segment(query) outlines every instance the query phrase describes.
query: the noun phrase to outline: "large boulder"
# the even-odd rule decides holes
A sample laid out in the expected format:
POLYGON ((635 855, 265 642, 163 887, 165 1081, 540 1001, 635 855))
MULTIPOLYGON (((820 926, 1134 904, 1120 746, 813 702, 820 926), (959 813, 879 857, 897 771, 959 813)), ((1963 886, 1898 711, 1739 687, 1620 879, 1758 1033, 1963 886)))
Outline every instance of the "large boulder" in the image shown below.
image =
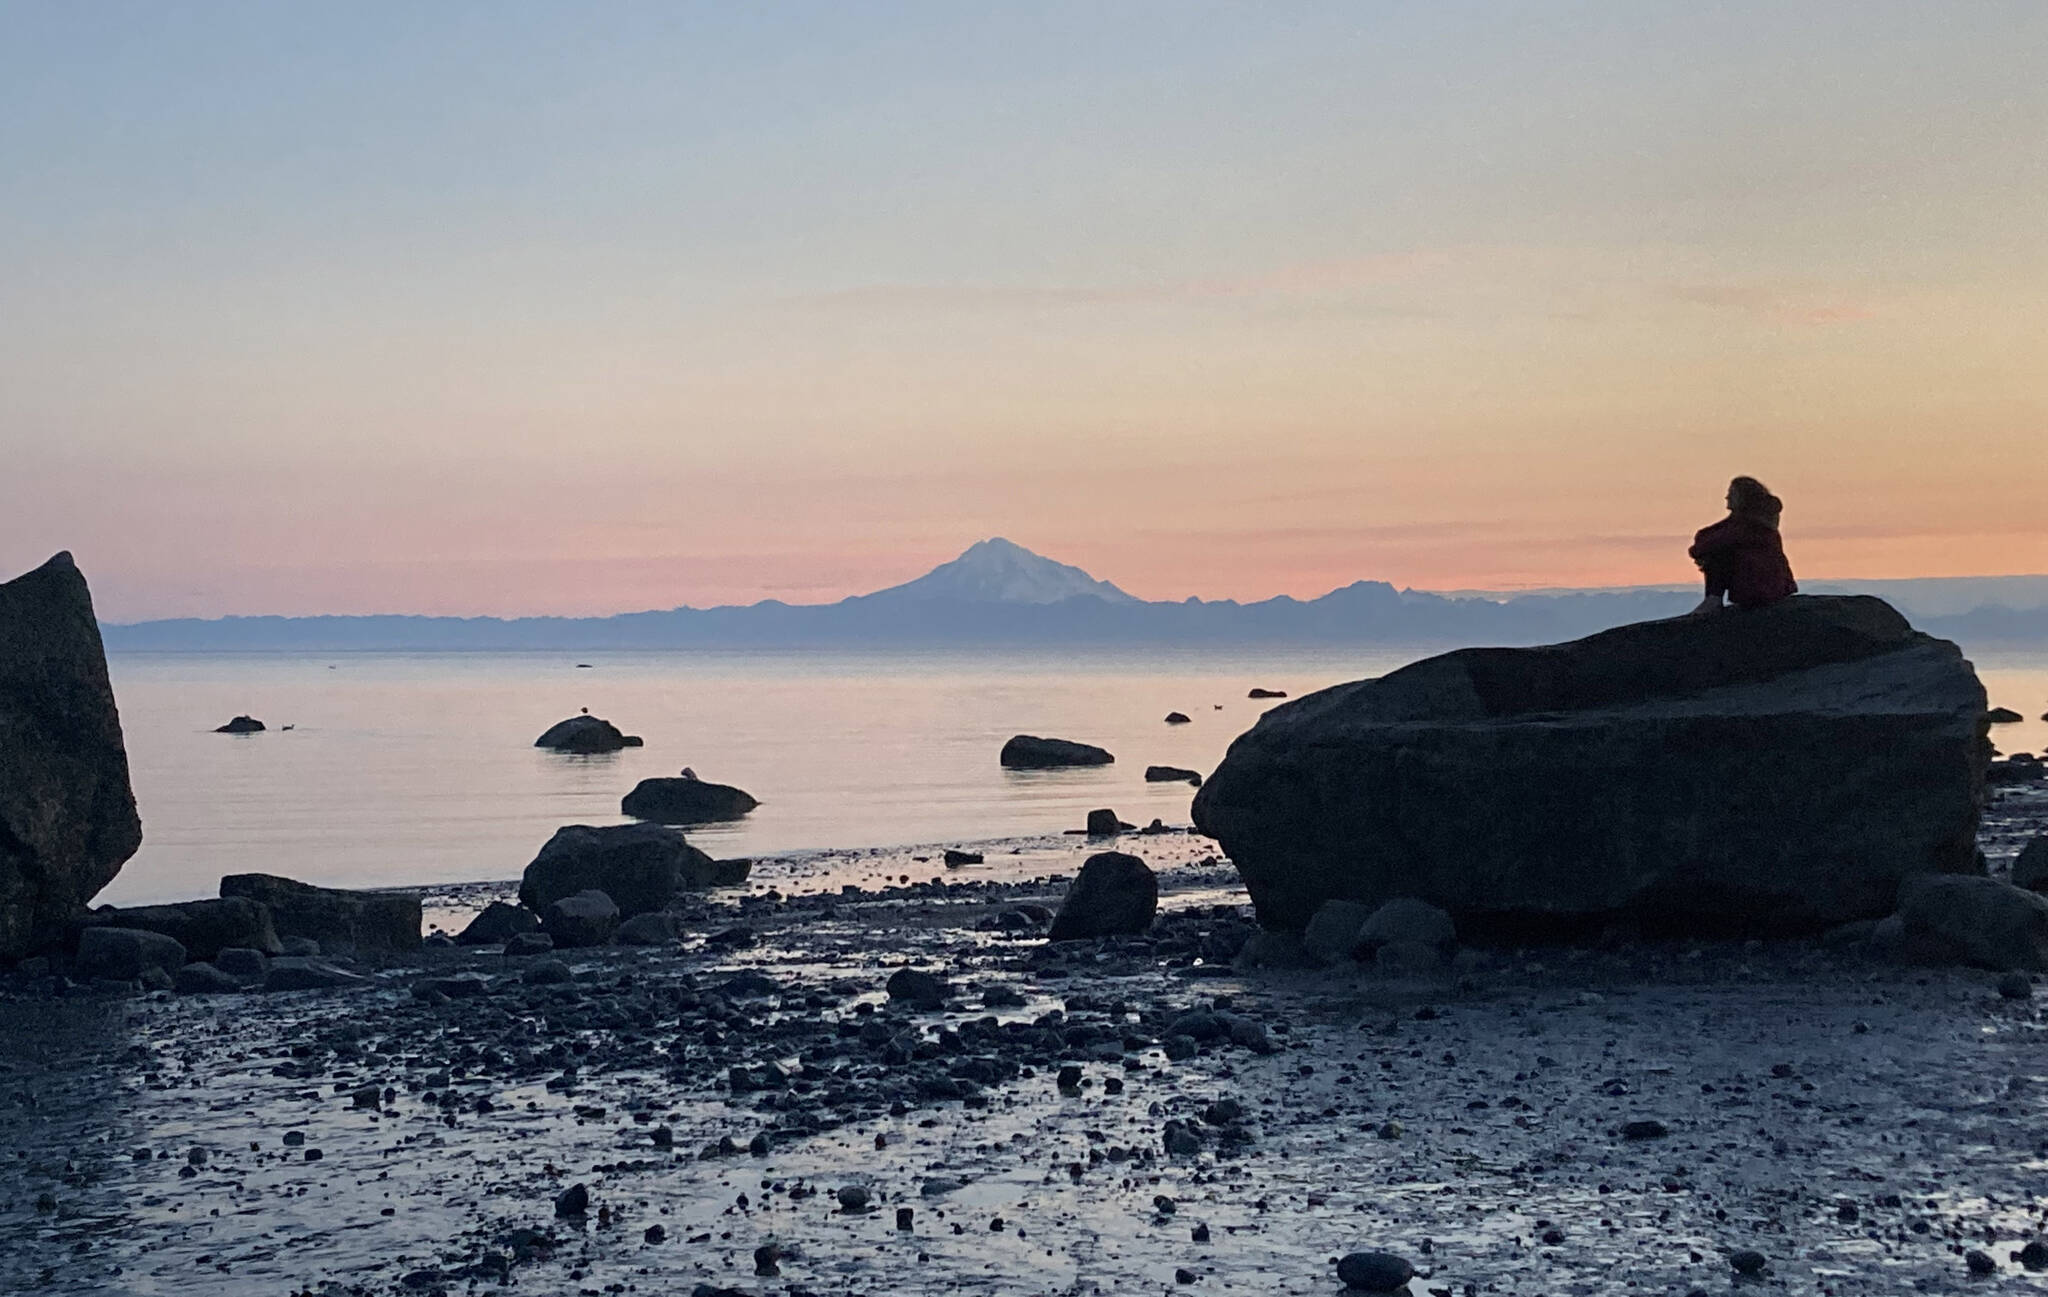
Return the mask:
POLYGON ((1813 931, 1891 912, 1901 878, 1924 872, 1970 872, 1988 751, 1983 688, 1955 645, 1915 632, 1896 611, 1873 597, 1797 597, 1762 610, 1635 624, 1555 647, 1459 650, 1274 708, 1237 741, 1193 801, 1194 820, 1237 863, 1264 926, 1299 932, 1324 901, 1417 898, 1448 910, 1461 931, 1481 939, 1533 931, 1588 932, 1624 916, 1650 929, 1718 935, 1813 931))
POLYGON ((1049 932, 1049 939, 1056 942, 1112 935, 1139 935, 1149 930, 1157 912, 1158 892, 1156 876, 1140 857, 1118 852, 1101 852, 1090 857, 1081 868, 1063 900, 1049 932))
POLYGON ((124 908, 103 907, 87 915, 83 921, 86 927, 111 926, 155 932, 177 939, 193 961, 212 961, 225 949, 244 948, 275 956, 283 952, 268 906, 246 897, 237 896, 161 905, 124 908))
POLYGON ((1018 734, 1007 741, 999 754, 1000 765, 1005 768, 1028 769, 1107 765, 1115 762, 1112 754, 1100 747, 1066 740, 1018 734))
POLYGON ((140 845, 141 835, 120 724, 89 589, 68 553, 60 553, 39 569, 0 585, 0 958, 18 958, 32 950, 61 943, 70 924, 140 845))
POLYGON ((2037 892, 2048 891, 2048 834, 2041 834, 2030 840, 2017 855, 2011 867, 2010 879, 2013 885, 2037 892))
POLYGON ((608 721, 585 714, 561 721, 550 727, 535 741, 534 747, 572 754, 598 754, 615 752, 624 748, 641 746, 643 741, 637 736, 626 735, 608 721))
POLYGON ((641 780, 622 800, 622 813, 638 819, 673 825, 689 825, 739 819, 758 806, 757 799, 736 787, 689 778, 666 777, 641 780))
POLYGON ((679 891, 704 889, 717 885, 723 871, 707 854, 689 845, 681 832, 654 823, 603 827, 572 825, 559 829, 525 870, 519 893, 520 904, 542 916, 553 901, 593 888, 611 897, 625 917, 666 908, 679 891))
POLYGON ((418 950, 422 939, 422 907, 417 893, 359 891, 325 888, 273 875, 253 873, 225 876, 219 885, 222 897, 245 897, 268 906, 278 938, 316 941, 321 952, 328 955, 387 956, 418 950))

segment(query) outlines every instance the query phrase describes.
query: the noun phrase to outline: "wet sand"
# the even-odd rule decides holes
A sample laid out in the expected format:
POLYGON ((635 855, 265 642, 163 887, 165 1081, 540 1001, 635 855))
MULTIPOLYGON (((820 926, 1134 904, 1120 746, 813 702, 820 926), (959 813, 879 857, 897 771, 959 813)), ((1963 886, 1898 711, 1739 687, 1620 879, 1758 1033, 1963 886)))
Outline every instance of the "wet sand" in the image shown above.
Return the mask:
MULTIPOLYGON (((1052 905, 1089 844, 1051 838, 989 856, 991 878, 883 852, 861 894, 714 897, 695 903, 677 948, 558 952, 572 980, 534 984, 494 949, 431 950, 366 991, 53 1000, 15 983, 0 1003, 0 1291, 30 1293, 692 1293, 1338 1293, 1334 1258, 1362 1247, 1397 1251, 1421 1271, 1411 1293, 1487 1293, 2036 1291, 2048 1283, 2015 1256, 2042 1229, 2048 1177, 2048 1052, 2038 1000, 2001 999, 1989 972, 1891 968, 1809 942, 1466 952, 1442 978, 1398 982, 1351 971, 1232 973, 1225 955, 1250 929, 1234 874, 1203 838, 1127 838, 1162 871, 1165 913, 1151 937, 1047 947, 1021 907, 1052 905), (943 975, 955 993, 940 1011, 890 1003, 883 986, 904 964, 943 975), (1738 1279, 1730 1255, 1761 1252, 1767 1272, 1738 1279), (579 1184, 588 1210, 558 1215, 557 1198, 579 1184), (1993 1260, 1995 1277, 1970 1278, 1969 1250, 1993 1260), (904 874, 943 882, 879 890, 904 874)), ((2048 814, 2048 793, 2026 789, 1995 805, 1982 839, 1997 869, 2048 814)), ((480 906, 504 887, 434 893, 444 913, 480 906)))

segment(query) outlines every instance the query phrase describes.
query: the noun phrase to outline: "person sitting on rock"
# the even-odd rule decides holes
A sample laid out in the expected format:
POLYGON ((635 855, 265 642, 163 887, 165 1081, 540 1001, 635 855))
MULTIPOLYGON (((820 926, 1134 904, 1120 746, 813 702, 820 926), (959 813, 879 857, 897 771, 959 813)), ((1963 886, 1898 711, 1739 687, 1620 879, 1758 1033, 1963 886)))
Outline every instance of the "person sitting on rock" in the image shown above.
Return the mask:
POLYGON ((1779 529, 1783 502, 1753 477, 1739 476, 1730 481, 1726 499, 1729 517, 1698 532, 1689 553, 1704 575, 1705 596, 1692 615, 1707 614, 1722 609, 1724 597, 1737 608, 1752 609, 1775 603, 1796 593, 1798 587, 1784 552, 1779 529))

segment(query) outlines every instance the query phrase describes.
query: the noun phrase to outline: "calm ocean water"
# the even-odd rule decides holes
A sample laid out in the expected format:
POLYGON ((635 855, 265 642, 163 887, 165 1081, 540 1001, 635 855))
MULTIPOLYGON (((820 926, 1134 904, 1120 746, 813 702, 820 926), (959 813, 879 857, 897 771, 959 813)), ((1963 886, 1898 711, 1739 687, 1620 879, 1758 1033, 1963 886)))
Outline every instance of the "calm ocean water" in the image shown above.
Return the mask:
MULTIPOLYGON (((1059 832, 1080 825, 1091 807, 1112 806, 1128 821, 1187 822, 1190 787, 1142 781, 1148 763, 1209 770, 1268 704, 1245 698, 1253 685, 1301 693, 1393 669, 1411 654, 1150 652, 1126 655, 829 653, 399 654, 114 654, 110 660, 145 831, 144 846, 99 899, 123 905, 213 895, 222 874, 259 870, 342 887, 514 879, 557 826, 622 822, 618 800, 640 779, 693 767, 701 777, 744 787, 764 804, 743 822, 691 830, 691 840, 716 856, 746 856, 830 848, 965 843, 1059 832), (1117 764, 1090 770, 1018 773, 997 766, 1000 744, 1018 731, 1071 738, 1109 747, 1117 764), (646 747, 603 757, 562 757, 530 746, 544 727, 585 707, 646 738, 646 747), (272 726, 261 736, 226 736, 210 730, 241 712, 272 726), (1163 724, 1172 709, 1194 718, 1188 726, 1163 724)), ((2005 751, 2048 749, 2048 654, 1978 658, 1992 700, 2030 718, 1993 734, 2005 751)))

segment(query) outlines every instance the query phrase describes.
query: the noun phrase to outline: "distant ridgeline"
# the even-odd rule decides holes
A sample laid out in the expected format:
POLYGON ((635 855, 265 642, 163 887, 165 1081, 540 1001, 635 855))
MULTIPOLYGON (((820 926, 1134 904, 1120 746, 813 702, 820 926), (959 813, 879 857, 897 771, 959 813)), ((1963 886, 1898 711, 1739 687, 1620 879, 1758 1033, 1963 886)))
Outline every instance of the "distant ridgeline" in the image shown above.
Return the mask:
MULTIPOLYGON (((912 583, 826 605, 792 605, 776 601, 740 606, 641 612, 601 618, 468 618, 399 616, 237 617, 104 625, 103 636, 109 650, 549 650, 963 646, 1167 646, 1536 644, 1570 639, 1609 627, 1684 613, 1698 601, 1695 587, 1447 595, 1398 589, 1384 582, 1360 581, 1313 600, 1145 602, 1072 566, 1054 562, 1005 541, 991 539, 912 583)), ((1931 633, 1972 645, 2048 646, 2048 576, 1812 583, 1812 593, 1877 593, 1931 633)))

